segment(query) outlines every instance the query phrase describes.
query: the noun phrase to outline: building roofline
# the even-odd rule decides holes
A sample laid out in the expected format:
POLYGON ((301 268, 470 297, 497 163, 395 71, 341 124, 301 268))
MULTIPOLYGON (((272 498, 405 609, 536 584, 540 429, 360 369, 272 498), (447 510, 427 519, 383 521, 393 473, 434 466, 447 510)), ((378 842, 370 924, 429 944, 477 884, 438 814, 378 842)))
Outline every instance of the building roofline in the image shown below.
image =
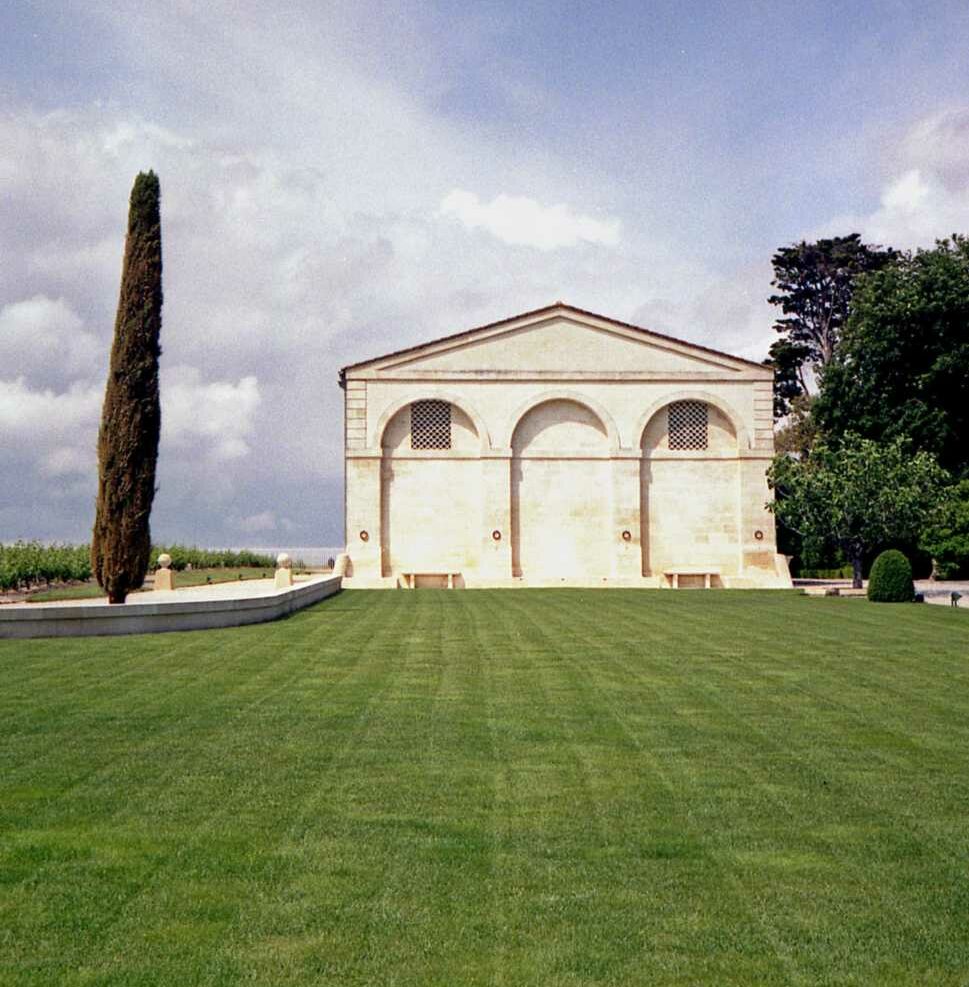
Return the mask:
POLYGON ((344 384, 347 372, 376 362, 417 352, 430 346, 458 340, 486 330, 496 329, 503 325, 551 312, 557 309, 563 309, 651 337, 702 351, 716 356, 745 364, 763 370, 766 365, 697 343, 680 339, 675 337, 577 307, 558 300, 552 304, 504 318, 487 324, 440 337, 344 366, 339 371, 340 387, 344 384))

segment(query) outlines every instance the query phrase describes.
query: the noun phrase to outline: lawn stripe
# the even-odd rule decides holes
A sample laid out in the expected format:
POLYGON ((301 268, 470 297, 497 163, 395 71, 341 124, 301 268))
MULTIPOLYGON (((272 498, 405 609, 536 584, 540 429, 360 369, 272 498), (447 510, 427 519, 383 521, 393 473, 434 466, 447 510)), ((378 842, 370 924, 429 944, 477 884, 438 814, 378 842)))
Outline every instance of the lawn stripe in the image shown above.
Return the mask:
MULTIPOLYGON (((296 781, 308 786, 300 797, 272 801, 268 807, 262 807, 264 818, 259 831, 250 831, 248 838, 259 841, 245 850, 245 885, 249 882, 248 871, 268 872, 267 884, 273 888, 281 878, 291 879, 292 867, 276 868, 286 852, 280 852, 279 830, 293 834, 299 831, 299 841, 305 841, 309 827, 300 825, 310 815, 311 807, 324 801, 326 790, 331 784, 327 768, 345 748, 352 745, 364 729, 381 692, 381 677, 375 677, 364 646, 368 637, 358 623, 349 626, 349 636, 355 645, 344 652, 354 656, 345 669, 327 684, 328 708, 341 711, 333 718, 339 729, 340 743, 322 755, 315 749, 312 756, 313 765, 304 768, 298 760, 293 766, 297 773, 296 781), (353 694, 361 685, 367 685, 366 690, 353 694), (350 702, 344 708, 344 693, 350 702), (258 840, 262 832, 267 837, 258 840)), ((310 677, 311 684, 320 685, 303 666, 299 649, 294 648, 285 656, 284 681, 275 692, 276 697, 299 676, 310 677)), ((238 896, 236 910, 221 927, 221 935, 234 939, 239 937, 239 928, 252 920, 245 908, 249 895, 238 896)), ((231 801, 226 810, 218 815, 217 819, 231 819, 234 812, 243 812, 258 801, 259 791, 255 790, 231 801)), ((293 628, 273 624, 274 637, 286 636, 287 631, 299 630, 303 640, 318 635, 321 624, 302 620, 293 628)), ((311 715, 304 727, 312 737, 320 737, 317 725, 321 721, 311 715)), ((339 635, 329 646, 330 653, 336 653, 342 639, 339 635)), ((270 646, 269 653, 285 654, 282 650, 270 646)), ((130 925, 138 922, 137 915, 132 915, 130 925)), ((232 950, 223 950, 226 956, 234 955, 232 950)), ((329 614, 336 621, 338 614, 329 614)))
MULTIPOLYGON (((867 896, 882 900, 885 910, 894 911, 900 915, 899 909, 894 906, 891 896, 886 892, 881 892, 874 881, 866 880, 864 871, 858 867, 854 867, 859 883, 869 889, 867 896)), ((727 709, 718 698, 718 693, 708 682, 703 688, 709 701, 715 705, 721 706, 721 718, 735 718, 733 712, 727 709)), ((738 758, 739 770, 754 779, 753 773, 747 768, 745 758, 738 758)), ((843 802, 853 802, 853 791, 846 789, 838 793, 841 797, 843 802)), ((723 665, 724 675, 729 670, 733 676, 733 683, 736 684, 736 662, 729 666, 723 665)), ((833 855, 837 855, 835 846, 831 843, 829 847, 833 855)), ((712 666, 712 675, 717 675, 717 666, 712 666)), ((766 793, 770 796, 770 788, 762 785, 766 793)), ((704 615, 700 615, 700 625, 704 623, 704 615)), ((744 734, 750 733, 745 722, 744 734)), ((819 778, 821 774, 820 769, 816 769, 819 778)), ((777 803, 777 798, 771 800, 777 803)), ((688 677, 686 681, 692 680, 688 677)))
MULTIPOLYGON (((285 680, 271 688, 261 684, 257 690, 252 683, 279 675, 270 660, 245 671, 245 664, 265 650, 265 642, 239 631, 219 632, 209 651, 217 658, 207 666, 209 677, 218 670, 227 679, 235 679, 234 685, 221 701, 224 707, 234 694, 249 691, 252 695, 248 702, 240 704, 230 716, 209 728, 208 733, 224 733, 227 725, 268 700, 287 685, 285 680), (230 648, 235 655, 227 659, 224 653, 230 648)), ((135 761, 144 764, 157 752, 165 749, 172 735, 188 733, 193 736, 204 735, 195 725, 212 715, 205 707, 198 709, 194 716, 173 716, 166 729, 151 734, 144 740, 126 751, 123 764, 115 757, 80 776, 45 805, 44 810, 34 815, 31 828, 39 829, 44 822, 49 827, 56 825, 62 799, 71 798, 75 801, 93 786, 105 788, 125 773, 127 763, 135 761)), ((159 867, 152 867, 138 875, 141 880, 112 902, 112 908, 100 913, 98 922, 85 927, 85 939, 88 944, 97 939, 117 920, 128 905, 147 890, 159 867)), ((193 753, 178 759, 165 759, 162 771, 151 782, 148 788, 165 790, 177 776, 184 776, 207 759, 206 752, 199 743, 193 753)), ((180 689, 170 690, 154 708, 159 712, 167 711, 177 714, 183 710, 181 692, 197 682, 194 678, 180 689)), ((192 828, 196 835, 212 828, 212 821, 232 811, 231 805, 217 807, 192 828)), ((46 873, 57 865, 53 863, 24 874, 20 881, 13 881, 11 887, 28 880, 34 885, 42 883, 46 873)), ((128 810, 127 803, 122 802, 109 811, 107 818, 120 821, 128 810)), ((129 692, 122 697, 126 706, 133 700, 129 692)), ((137 638, 129 638, 128 642, 137 646, 137 638)), ((124 784, 115 784, 118 790, 124 789, 124 784)))
MULTIPOLYGON (((715 940, 709 944, 710 959, 716 959, 716 953, 722 950, 724 958, 723 966, 715 966, 717 978, 727 976, 739 963, 738 948, 742 953, 757 943, 747 937, 760 935, 772 952, 776 965, 755 971, 759 982, 798 983, 806 982, 796 971, 790 949, 778 938, 773 929, 763 923, 747 905, 747 894, 741 882, 719 853, 709 848, 710 840, 705 827, 696 824, 691 808, 691 801, 679 794, 687 782, 682 770, 673 776, 674 761, 662 766, 649 739, 650 732, 645 737, 631 724, 628 714, 619 707, 611 691, 607 691, 596 672, 600 665, 595 659, 606 658, 613 640, 592 637, 570 617, 571 609, 563 606, 560 612, 561 628, 585 643, 591 652, 572 659, 574 673, 598 693, 604 706, 666 789, 672 818, 666 824, 666 839, 675 845, 676 841, 697 842, 708 870, 713 870, 717 888, 731 895, 729 901, 718 907, 718 913, 747 916, 745 939, 727 939, 718 945, 715 940)), ((651 707, 668 711, 677 716, 668 699, 654 686, 646 686, 652 698, 651 707)), ((640 669, 630 660, 623 664, 625 692, 630 694, 629 683, 641 682, 640 669)), ((693 648, 699 648, 701 638, 692 634, 687 643, 693 648)), ((706 897, 708 906, 713 903, 708 895, 716 891, 711 888, 706 897)), ((662 739, 652 731, 655 740, 662 739)))

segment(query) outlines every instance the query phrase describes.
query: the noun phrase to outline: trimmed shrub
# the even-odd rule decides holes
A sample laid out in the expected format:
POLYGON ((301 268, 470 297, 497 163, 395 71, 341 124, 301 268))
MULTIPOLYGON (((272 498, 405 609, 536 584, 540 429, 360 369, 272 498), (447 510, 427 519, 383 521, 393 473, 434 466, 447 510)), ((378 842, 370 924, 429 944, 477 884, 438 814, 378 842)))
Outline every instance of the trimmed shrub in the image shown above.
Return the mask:
POLYGON ((873 602, 911 602, 914 598, 914 589, 911 564, 902 552, 893 549, 881 553, 875 560, 871 569, 867 592, 868 599, 873 602))

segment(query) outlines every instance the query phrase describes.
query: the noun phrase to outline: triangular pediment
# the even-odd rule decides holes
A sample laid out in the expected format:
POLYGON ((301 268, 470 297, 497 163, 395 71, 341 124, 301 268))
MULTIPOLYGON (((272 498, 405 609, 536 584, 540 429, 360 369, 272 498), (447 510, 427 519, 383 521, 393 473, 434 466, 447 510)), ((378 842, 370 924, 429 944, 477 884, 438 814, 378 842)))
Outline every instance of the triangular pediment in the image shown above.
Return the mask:
POLYGON ((423 372, 438 376, 453 373, 460 376, 472 375, 536 373, 545 374, 599 374, 643 373, 672 374, 749 373, 752 367, 769 376, 768 370, 745 360, 557 303, 545 309, 438 340, 349 367, 343 371, 375 371, 379 376, 423 372))
POLYGON ((682 372, 694 370, 724 369, 723 361, 676 350, 645 339, 636 339, 564 316, 550 319, 482 339, 467 340, 462 344, 430 353, 417 354, 394 365, 414 370, 577 372, 667 371, 682 372))

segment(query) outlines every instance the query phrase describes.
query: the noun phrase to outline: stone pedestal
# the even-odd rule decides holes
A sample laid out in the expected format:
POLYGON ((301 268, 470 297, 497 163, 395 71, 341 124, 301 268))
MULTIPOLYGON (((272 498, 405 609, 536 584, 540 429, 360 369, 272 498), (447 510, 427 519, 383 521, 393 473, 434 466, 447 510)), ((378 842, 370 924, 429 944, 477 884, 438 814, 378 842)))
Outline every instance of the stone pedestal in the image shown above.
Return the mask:
POLYGON ((277 567, 275 573, 275 589, 281 589, 289 588, 293 586, 292 561, 287 553, 280 553, 277 557, 276 563, 277 567))
POLYGON ((175 588, 174 573, 171 567, 171 556, 164 552, 159 558, 159 567, 155 572, 153 588, 156 591, 170 591, 175 588))
POLYGON ((170 591, 174 589, 174 572, 170 569, 160 569, 155 572, 153 589, 156 591, 170 591))
POLYGON ((275 588, 280 589, 292 587, 293 583, 292 569, 277 569, 275 573, 275 588))

